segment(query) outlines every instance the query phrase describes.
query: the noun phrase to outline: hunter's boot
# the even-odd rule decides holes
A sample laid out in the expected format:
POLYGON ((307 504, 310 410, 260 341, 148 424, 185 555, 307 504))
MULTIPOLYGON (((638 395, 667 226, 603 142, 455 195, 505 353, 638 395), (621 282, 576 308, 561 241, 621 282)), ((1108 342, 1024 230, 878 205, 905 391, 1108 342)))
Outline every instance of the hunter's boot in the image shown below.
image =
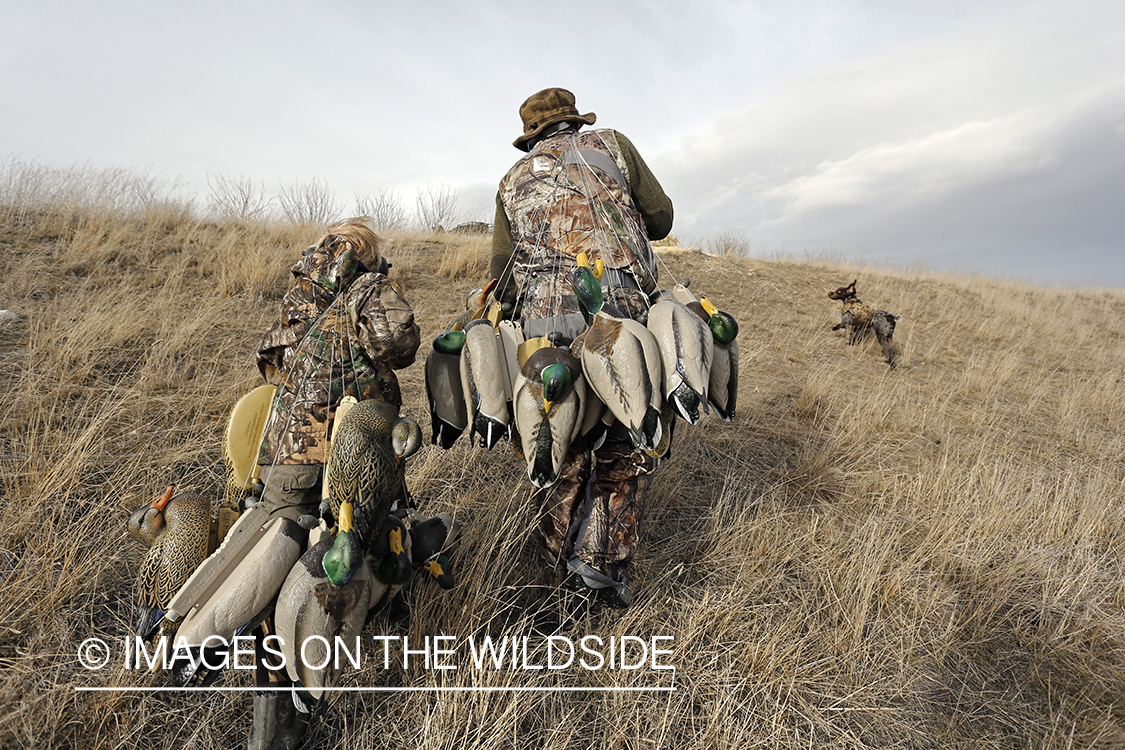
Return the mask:
POLYGON ((248 740, 248 750, 294 750, 301 741, 307 728, 310 714, 298 710, 295 706, 290 691, 255 691, 253 701, 253 718, 248 740))
MULTIPOLYGON (((304 737, 311 715, 306 706, 296 707, 293 690, 256 690, 253 695, 253 711, 252 722, 248 738, 248 750, 294 750, 304 737)), ((265 627, 255 630, 256 672, 256 682, 259 687, 281 688, 292 687, 292 683, 278 666, 272 663, 262 644, 265 627)))

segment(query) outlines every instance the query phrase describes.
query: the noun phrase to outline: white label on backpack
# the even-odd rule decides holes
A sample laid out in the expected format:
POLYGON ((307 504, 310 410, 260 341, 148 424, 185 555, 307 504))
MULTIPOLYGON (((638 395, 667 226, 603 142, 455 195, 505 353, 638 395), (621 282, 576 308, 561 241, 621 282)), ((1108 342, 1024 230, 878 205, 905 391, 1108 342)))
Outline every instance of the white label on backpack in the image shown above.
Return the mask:
POLYGON ((542 156, 538 156, 533 158, 532 168, 534 172, 542 172, 551 170, 551 161, 546 157, 542 156))

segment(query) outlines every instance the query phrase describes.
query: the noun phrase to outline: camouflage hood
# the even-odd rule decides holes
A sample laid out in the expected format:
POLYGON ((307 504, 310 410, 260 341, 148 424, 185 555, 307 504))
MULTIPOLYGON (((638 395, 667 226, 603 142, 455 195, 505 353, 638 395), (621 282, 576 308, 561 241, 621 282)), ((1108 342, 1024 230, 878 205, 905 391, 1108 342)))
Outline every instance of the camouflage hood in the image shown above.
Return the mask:
POLYGON ((367 270, 360 261, 358 252, 354 244, 343 238, 329 236, 319 244, 306 250, 299 261, 290 269, 294 279, 293 286, 282 302, 282 316, 291 325, 303 321, 309 325, 328 308, 342 290, 348 287, 359 275, 367 270))

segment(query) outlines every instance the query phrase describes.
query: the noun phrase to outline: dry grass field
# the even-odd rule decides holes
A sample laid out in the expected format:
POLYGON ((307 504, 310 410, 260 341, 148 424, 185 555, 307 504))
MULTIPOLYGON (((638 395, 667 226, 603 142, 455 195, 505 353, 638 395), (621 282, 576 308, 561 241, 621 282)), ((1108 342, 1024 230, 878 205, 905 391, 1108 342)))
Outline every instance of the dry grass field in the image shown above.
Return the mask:
MULTIPOLYGON (((441 692, 335 692, 306 740, 308 748, 1122 748, 1125 733, 1125 292, 1050 288, 980 277, 862 267, 829 261, 751 260, 662 246, 663 278, 684 277, 741 321, 742 373, 737 421, 682 424, 651 491, 631 610, 578 625, 571 635, 670 637, 674 671, 476 669, 459 650, 454 671, 384 665, 371 648, 361 670, 345 670, 343 686, 447 688, 441 692), (874 340, 851 348, 832 326, 840 310, 823 292, 858 277, 863 300, 905 316, 896 333, 902 361, 894 371, 885 366, 874 340), (456 687, 675 687, 674 691, 483 692, 456 687)), ((0 187, 0 306, 20 315, 0 330, 0 747, 170 749, 237 747, 245 742, 252 700, 248 692, 79 692, 79 687, 163 685, 163 677, 128 671, 117 657, 100 672, 80 667, 77 646, 92 635, 119 644, 131 630, 133 581, 143 552, 124 533, 127 514, 171 483, 220 498, 220 434, 233 401, 258 382, 252 353, 286 286, 288 267, 321 228, 278 222, 210 222, 120 176, 53 191, 10 176, 0 187)), ((447 453, 428 445, 410 461, 409 483, 425 511, 455 513, 464 524, 455 590, 417 589, 409 621, 375 618, 364 635, 484 637, 530 633, 524 607, 539 581, 529 483, 506 441, 489 453, 462 440, 447 453)), ((387 252, 428 340, 441 332, 487 269, 488 238, 403 233, 387 252)), ((401 374, 408 412, 429 430, 420 361, 401 374)), ((227 673, 215 686, 251 686, 250 672, 227 673)))

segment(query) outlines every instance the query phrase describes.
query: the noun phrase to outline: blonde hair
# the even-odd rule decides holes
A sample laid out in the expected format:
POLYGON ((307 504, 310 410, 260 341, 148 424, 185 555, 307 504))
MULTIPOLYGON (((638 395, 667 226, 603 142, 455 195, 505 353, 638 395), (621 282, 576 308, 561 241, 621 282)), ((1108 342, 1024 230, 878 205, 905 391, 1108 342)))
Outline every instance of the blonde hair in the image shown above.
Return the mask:
POLYGON ((339 241, 347 242, 369 269, 374 270, 378 267, 381 257, 381 246, 385 240, 375 233, 370 224, 372 218, 364 216, 347 219, 328 228, 317 242, 317 246, 329 243, 334 244, 339 241))

